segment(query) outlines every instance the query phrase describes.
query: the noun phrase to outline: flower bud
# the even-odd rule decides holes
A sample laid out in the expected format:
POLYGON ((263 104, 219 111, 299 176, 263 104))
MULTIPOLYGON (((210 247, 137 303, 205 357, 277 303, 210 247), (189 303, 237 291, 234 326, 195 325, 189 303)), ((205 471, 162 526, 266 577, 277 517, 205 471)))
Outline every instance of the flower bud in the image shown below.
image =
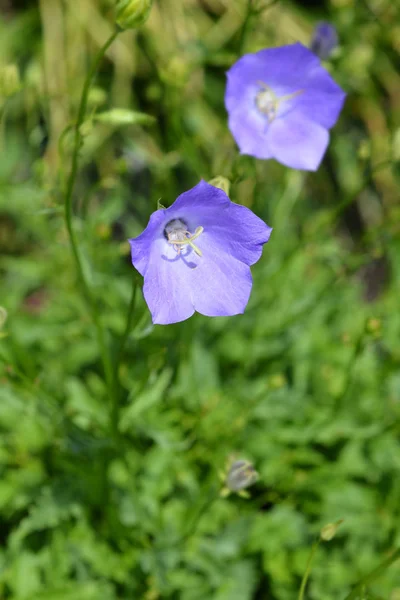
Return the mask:
POLYGON ((338 45, 338 36, 335 27, 327 22, 320 22, 315 26, 310 46, 310 50, 320 58, 320 59, 325 60, 329 58, 334 50, 338 45))
POLYGON ((10 64, 0 69, 0 95, 6 98, 10 97, 19 91, 21 87, 20 77, 18 67, 14 64, 10 64))
POLYGON ((148 17, 149 16, 152 4, 152 0, 118 0, 116 7, 116 21, 119 27, 123 29, 131 29, 139 27, 144 24, 148 17))
POLYGON ((229 470, 226 480, 226 487, 231 491, 238 492, 253 485, 259 478, 259 474, 254 468, 251 462, 244 460, 238 460, 233 463, 229 470))
POLYGON ((341 519, 337 521, 336 522, 327 524, 327 525, 322 528, 320 534, 321 540, 325 541, 329 541, 333 539, 333 538, 336 534, 338 528, 343 521, 343 519, 341 519))
POLYGON ((226 178, 222 176, 218 176, 208 181, 209 184, 222 190, 226 193, 227 196, 229 196, 230 185, 230 181, 226 178))

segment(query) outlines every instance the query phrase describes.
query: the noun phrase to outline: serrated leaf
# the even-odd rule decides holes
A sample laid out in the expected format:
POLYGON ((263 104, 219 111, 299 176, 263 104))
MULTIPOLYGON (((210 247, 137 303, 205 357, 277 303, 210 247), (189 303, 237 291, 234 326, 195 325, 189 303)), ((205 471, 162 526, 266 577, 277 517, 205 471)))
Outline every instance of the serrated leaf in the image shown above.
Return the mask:
POLYGON ((135 419, 145 411, 152 407, 162 400, 166 389, 170 382, 172 375, 172 370, 168 368, 161 373, 153 384, 147 388, 133 400, 132 404, 123 412, 120 424, 121 431, 126 431, 134 425, 135 419))

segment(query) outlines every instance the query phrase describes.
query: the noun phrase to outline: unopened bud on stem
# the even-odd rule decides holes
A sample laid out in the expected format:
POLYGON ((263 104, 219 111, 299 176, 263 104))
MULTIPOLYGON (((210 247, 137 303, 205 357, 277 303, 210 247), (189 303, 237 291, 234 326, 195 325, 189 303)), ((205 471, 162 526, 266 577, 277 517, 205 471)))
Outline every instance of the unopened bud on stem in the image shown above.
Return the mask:
POLYGON ((144 24, 148 17, 149 16, 152 4, 152 0, 118 0, 116 7, 116 21, 119 27, 123 29, 131 29, 139 27, 144 24))
POLYGON ((336 534, 338 528, 343 521, 343 519, 341 519, 333 523, 330 523, 326 525, 321 529, 320 536, 323 541, 329 541, 333 539, 333 538, 336 534))
POLYGON ((217 176, 210 180, 208 183, 213 186, 223 190, 226 194, 228 197, 229 195, 230 185, 230 181, 226 178, 222 176, 217 176))

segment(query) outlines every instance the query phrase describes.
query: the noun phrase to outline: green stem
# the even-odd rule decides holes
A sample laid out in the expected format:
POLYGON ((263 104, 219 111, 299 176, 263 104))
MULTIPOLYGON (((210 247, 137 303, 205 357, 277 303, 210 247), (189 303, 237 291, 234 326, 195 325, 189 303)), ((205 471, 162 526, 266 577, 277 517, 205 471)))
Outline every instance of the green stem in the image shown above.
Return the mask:
POLYGON ((252 4, 252 0, 248 0, 247 5, 247 9, 245 19, 242 27, 238 44, 238 49, 237 53, 239 57, 242 55, 244 45, 248 26, 251 17, 253 12, 252 4))
POLYGON ((298 600, 304 600, 304 596, 306 587, 309 577, 311 573, 312 565, 315 554, 321 542, 320 537, 313 545, 308 559, 305 572, 302 580, 300 589, 299 591, 298 600))
MULTIPOLYGON (((5 146, 5 134, 6 116, 7 108, 6 103, 7 105, 7 100, 4 100, 4 103, 1 107, 1 104, 0 104, 0 150, 3 150, 5 146)), ((1 99, 0 97, 0 103, 1 103, 1 99)))
POLYGON ((320 226, 325 225, 329 225, 335 222, 347 208, 355 202, 361 194, 373 180, 373 176, 382 169, 394 164, 392 160, 384 160, 372 167, 370 167, 363 181, 356 191, 351 193, 342 200, 327 214, 326 219, 321 220, 320 226))
POLYGON ((184 534, 182 536, 166 545, 157 546, 157 550, 170 549, 185 543, 189 539, 195 534, 198 525, 200 521, 203 516, 211 507, 217 500, 221 499, 221 497, 214 487, 212 486, 209 494, 205 502, 194 517, 189 523, 184 534))
POLYGON ((348 596, 346 596, 345 600, 356 600, 361 592, 363 587, 373 582, 377 578, 393 563, 400 558, 400 548, 398 548, 390 557, 385 560, 376 568, 370 573, 364 576, 356 585, 353 589, 348 596))
POLYGON ((262 12, 276 4, 280 0, 272 0, 264 5, 260 5, 257 7, 253 5, 253 0, 247 0, 247 10, 245 18, 240 34, 238 45, 238 49, 237 53, 239 58, 242 55, 245 43, 246 36, 250 21, 253 16, 261 15, 262 12))
POLYGON ((115 438, 118 438, 119 402, 119 397, 118 374, 120 364, 128 337, 131 330, 134 311, 136 302, 137 283, 137 279, 135 276, 132 283, 132 287, 130 303, 128 309, 125 329, 120 339, 113 371, 113 389, 111 415, 111 424, 113 432, 115 438))
POLYGON ((100 63, 104 56, 107 50, 118 35, 119 31, 116 29, 99 51, 93 64, 86 78, 81 97, 75 129, 74 142, 71 171, 67 183, 67 187, 65 197, 65 219, 71 247, 73 255, 76 265, 81 286, 86 300, 89 306, 97 334, 107 386, 112 390, 112 367, 106 344, 105 336, 99 316, 96 302, 89 285, 86 277, 78 244, 73 226, 72 217, 72 199, 75 182, 78 169, 79 151, 81 145, 82 137, 80 130, 86 114, 87 105, 89 90, 100 63))

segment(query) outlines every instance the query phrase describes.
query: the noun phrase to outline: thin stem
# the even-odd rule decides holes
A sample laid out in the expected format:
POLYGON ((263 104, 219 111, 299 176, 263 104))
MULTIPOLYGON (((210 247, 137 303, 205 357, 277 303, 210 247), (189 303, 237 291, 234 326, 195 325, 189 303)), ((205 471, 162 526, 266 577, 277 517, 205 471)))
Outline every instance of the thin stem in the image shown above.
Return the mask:
POLYGON ((271 7, 279 1, 277 0, 272 0, 264 5, 260 5, 257 7, 253 5, 253 0, 247 0, 247 10, 245 18, 240 34, 238 45, 238 49, 237 53, 239 58, 242 53, 244 48, 247 31, 250 21, 253 16, 261 15, 263 11, 271 7))
POLYGON ((252 0, 248 0, 247 3, 247 7, 245 19, 242 27, 238 44, 238 49, 237 53, 239 57, 240 57, 243 51, 247 30, 251 16, 253 11, 252 4, 252 0))
POLYGON ((132 322, 136 300, 136 295, 138 284, 136 276, 134 276, 132 284, 131 297, 127 315, 126 324, 124 332, 120 340, 118 359, 116 366, 116 372, 118 368, 118 363, 121 358, 129 335, 132 327, 132 322))
POLYGON ((373 181, 373 176, 382 169, 394 164, 392 160, 384 160, 377 164, 370 167, 366 174, 366 178, 365 179, 355 192, 353 192, 347 196, 334 207, 327 215, 326 219, 323 219, 320 226, 331 224, 352 204, 357 200, 360 195, 367 187, 370 182, 373 181))
POLYGON ((71 171, 67 183, 67 187, 65 197, 65 219, 73 256, 75 261, 80 281, 85 298, 89 306, 97 334, 98 341, 101 353, 106 382, 110 390, 112 389, 112 366, 107 350, 104 332, 99 317, 96 303, 86 277, 78 244, 72 222, 72 200, 74 187, 78 168, 79 152, 81 145, 82 135, 80 130, 86 114, 87 105, 89 90, 100 63, 106 52, 120 31, 116 29, 99 51, 85 81, 80 102, 77 119, 75 127, 74 146, 73 150, 71 171))
POLYGON ((363 587, 371 583, 378 577, 393 563, 400 558, 400 548, 398 548, 390 557, 385 560, 376 568, 370 573, 364 576, 355 586, 348 596, 346 596, 345 600, 356 600, 361 592, 363 587))
POLYGON ((320 537, 313 545, 307 562, 306 569, 304 575, 302 579, 301 586, 299 591, 298 600, 304 600, 304 596, 307 583, 310 575, 315 554, 321 542, 320 537))
POLYGON ((137 279, 135 276, 132 283, 131 297, 127 315, 125 329, 120 339, 113 371, 113 389, 111 415, 111 423, 115 439, 118 438, 119 403, 119 395, 118 376, 119 366, 122 358, 126 343, 132 327, 132 323, 136 300, 136 295, 138 284, 137 279))
MULTIPOLYGON (((4 150, 3 149, 5 145, 5 132, 6 120, 7 104, 7 100, 5 100, 3 105, 0 104, 0 150, 4 150)), ((1 103, 1 98, 0 101, 1 103)))
POLYGON ((188 527, 183 535, 174 541, 166 545, 157 546, 157 550, 171 549, 184 543, 194 535, 197 529, 198 524, 203 516, 211 507, 217 500, 221 499, 221 497, 214 487, 212 486, 209 494, 206 501, 200 508, 198 512, 194 517, 191 522, 189 521, 188 527))

